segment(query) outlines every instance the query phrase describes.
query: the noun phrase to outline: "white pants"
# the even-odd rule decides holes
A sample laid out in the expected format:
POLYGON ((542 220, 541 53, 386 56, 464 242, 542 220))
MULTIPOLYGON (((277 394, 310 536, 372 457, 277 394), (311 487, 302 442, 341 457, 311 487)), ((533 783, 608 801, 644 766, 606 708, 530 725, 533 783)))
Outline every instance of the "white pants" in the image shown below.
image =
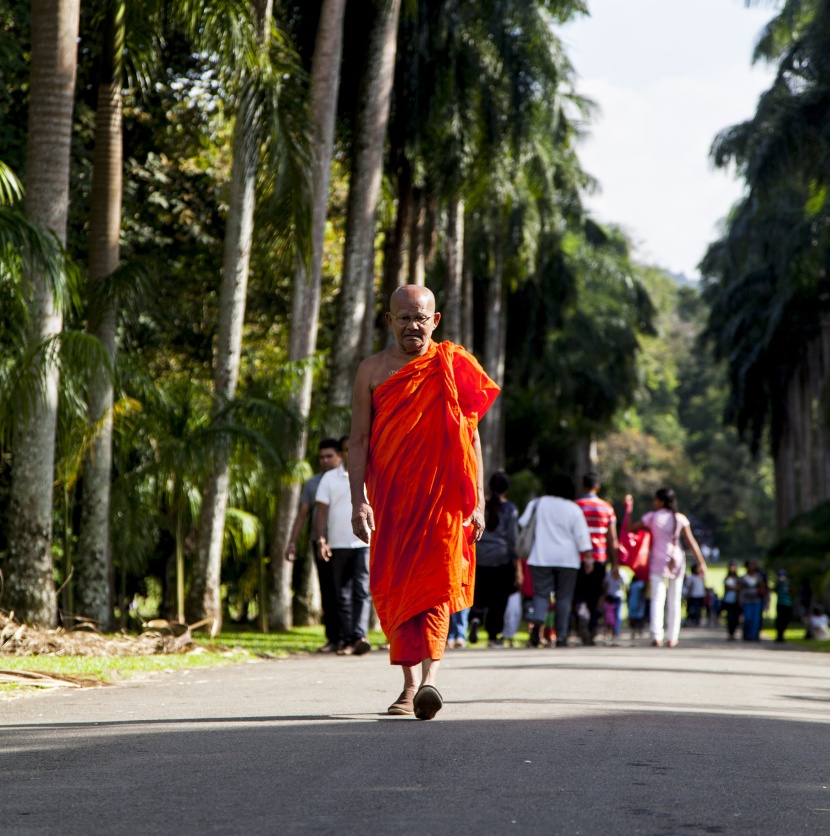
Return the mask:
POLYGON ((506 639, 512 639, 518 630, 520 624, 522 612, 521 595, 519 592, 514 592, 509 597, 507 603, 504 616, 504 625, 502 633, 502 637, 506 639))
POLYGON ((681 618, 681 602, 684 577, 682 573, 677 578, 666 578, 658 574, 650 574, 650 590, 651 594, 650 617, 650 630, 652 639, 659 641, 664 640, 664 618, 666 638, 674 643, 678 640, 681 618))

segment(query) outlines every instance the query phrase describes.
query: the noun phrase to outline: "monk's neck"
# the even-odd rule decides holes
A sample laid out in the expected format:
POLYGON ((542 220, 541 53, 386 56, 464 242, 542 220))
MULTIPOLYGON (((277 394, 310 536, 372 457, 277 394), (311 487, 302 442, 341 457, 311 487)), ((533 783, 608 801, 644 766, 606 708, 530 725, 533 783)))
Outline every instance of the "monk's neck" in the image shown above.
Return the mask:
POLYGON ((396 345, 392 347, 392 356, 396 362, 402 366, 428 354, 433 350, 435 343, 430 339, 422 349, 416 352, 406 352, 396 345))

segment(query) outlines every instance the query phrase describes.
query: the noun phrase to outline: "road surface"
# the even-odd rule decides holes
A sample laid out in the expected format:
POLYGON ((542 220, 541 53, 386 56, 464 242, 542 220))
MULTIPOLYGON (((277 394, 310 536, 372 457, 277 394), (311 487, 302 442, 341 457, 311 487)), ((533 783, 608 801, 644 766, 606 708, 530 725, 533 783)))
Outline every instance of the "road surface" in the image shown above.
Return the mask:
POLYGON ((720 631, 686 630, 677 649, 651 648, 646 641, 615 647, 447 651, 439 685, 447 704, 435 720, 424 722, 382 713, 400 691, 399 674, 379 651, 360 658, 317 656, 157 675, 115 687, 47 693, 0 704, 0 833, 5 834, 404 834, 830 834, 830 657, 762 644, 727 643, 720 631))

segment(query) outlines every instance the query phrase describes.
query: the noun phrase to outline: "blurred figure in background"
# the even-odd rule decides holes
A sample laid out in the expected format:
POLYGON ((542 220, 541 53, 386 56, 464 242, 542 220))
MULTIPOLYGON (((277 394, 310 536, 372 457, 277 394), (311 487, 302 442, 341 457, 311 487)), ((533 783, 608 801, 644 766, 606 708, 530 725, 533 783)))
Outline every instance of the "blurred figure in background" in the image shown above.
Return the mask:
POLYGON ((591 645, 596 634, 607 564, 615 567, 617 560, 617 551, 618 541, 614 506, 597 496, 602 486, 596 473, 591 472, 584 475, 582 479, 583 494, 576 500, 585 517, 592 543, 591 555, 582 562, 577 579, 577 585, 574 598, 576 604, 586 603, 589 615, 587 633, 583 632, 582 637, 584 643, 591 645))
POLYGON ((535 511, 535 536, 533 546, 527 561, 533 585, 533 595, 526 612, 530 635, 531 646, 538 647, 543 639, 541 633, 547 619, 552 591, 556 597, 555 615, 556 647, 567 646, 570 616, 577 576, 581 561, 591 556, 592 543, 583 512, 575 501, 575 486, 568 474, 557 474, 550 478, 547 487, 548 494, 529 503, 518 523, 523 527, 528 524, 535 511))
POLYGON ((743 618, 743 640, 748 641, 760 641, 760 634, 764 601, 768 592, 758 561, 754 559, 748 559, 746 563, 746 573, 739 578, 739 585, 738 596, 743 618))
POLYGON ((685 551, 680 545, 681 534, 693 552, 702 573, 706 570, 705 562, 687 517, 678 511, 676 495, 672 489, 661 488, 656 492, 653 504, 655 508, 631 526, 630 531, 649 530, 651 534, 651 545, 649 555, 649 578, 651 597, 651 624, 652 644, 657 647, 662 646, 665 634, 669 648, 677 646, 679 635, 682 591, 685 573, 685 551))
POLYGON ((727 621, 728 640, 732 641, 736 638, 735 634, 739 625, 741 612, 738 598, 740 583, 738 573, 738 563, 732 559, 728 565, 727 575, 724 580, 724 592, 722 604, 722 609, 726 611, 727 621))
POLYGON ((505 498, 510 483, 506 473, 498 472, 492 475, 489 483, 490 493, 485 505, 485 528, 476 548, 476 574, 473 606, 471 612, 469 639, 471 643, 477 643, 479 626, 483 624, 488 634, 490 647, 504 647, 504 642, 501 635, 504 627, 504 616, 508 598, 516 589, 518 562, 515 551, 518 534, 518 512, 516 506, 505 498))

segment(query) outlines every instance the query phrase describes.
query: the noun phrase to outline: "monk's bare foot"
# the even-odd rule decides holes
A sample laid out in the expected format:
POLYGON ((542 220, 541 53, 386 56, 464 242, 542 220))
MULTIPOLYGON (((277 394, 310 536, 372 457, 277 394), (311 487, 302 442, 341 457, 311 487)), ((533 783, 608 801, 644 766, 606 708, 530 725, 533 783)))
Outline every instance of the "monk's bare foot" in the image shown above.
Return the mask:
POLYGON ((420 687, 415 695, 413 703, 415 716, 420 720, 426 720, 433 719, 438 712, 443 706, 443 700, 437 689, 433 685, 425 684, 420 687))
POLYGON ((388 707, 387 713, 391 715, 409 715, 414 714, 414 697, 417 689, 414 685, 410 688, 405 688, 394 703, 388 707))

